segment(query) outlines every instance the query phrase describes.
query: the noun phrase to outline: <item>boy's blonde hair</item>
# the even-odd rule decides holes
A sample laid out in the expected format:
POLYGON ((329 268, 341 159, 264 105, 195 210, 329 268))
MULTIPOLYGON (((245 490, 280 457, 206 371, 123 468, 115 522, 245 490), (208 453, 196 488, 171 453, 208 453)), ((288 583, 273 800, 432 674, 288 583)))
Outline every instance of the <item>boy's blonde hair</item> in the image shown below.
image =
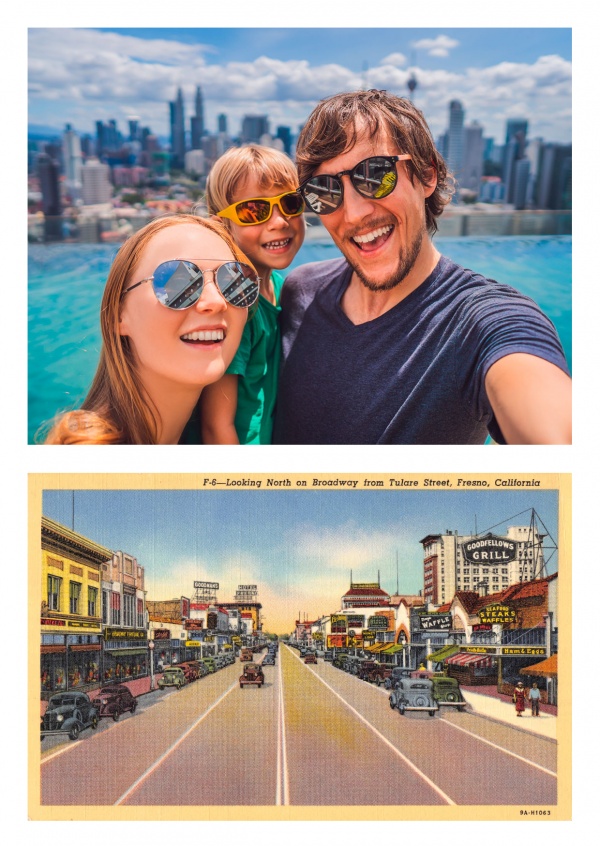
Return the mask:
POLYGON ((269 188, 295 190, 298 186, 298 177, 295 165, 285 153, 272 148, 256 145, 249 145, 239 148, 231 148, 222 155, 211 168, 206 185, 206 203, 209 214, 214 215, 231 204, 236 190, 244 181, 255 178, 261 190, 269 188))

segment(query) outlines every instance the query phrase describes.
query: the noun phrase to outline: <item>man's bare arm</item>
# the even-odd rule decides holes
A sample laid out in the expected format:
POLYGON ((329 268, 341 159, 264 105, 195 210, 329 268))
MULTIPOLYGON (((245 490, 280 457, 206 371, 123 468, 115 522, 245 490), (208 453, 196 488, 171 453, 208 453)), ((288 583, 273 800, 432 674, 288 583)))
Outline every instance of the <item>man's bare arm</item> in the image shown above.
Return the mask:
POLYGON ((508 444, 570 444, 572 439, 571 379, 557 366, 535 355, 516 353, 505 356, 493 364, 486 375, 485 384, 487 394, 499 426, 508 444))

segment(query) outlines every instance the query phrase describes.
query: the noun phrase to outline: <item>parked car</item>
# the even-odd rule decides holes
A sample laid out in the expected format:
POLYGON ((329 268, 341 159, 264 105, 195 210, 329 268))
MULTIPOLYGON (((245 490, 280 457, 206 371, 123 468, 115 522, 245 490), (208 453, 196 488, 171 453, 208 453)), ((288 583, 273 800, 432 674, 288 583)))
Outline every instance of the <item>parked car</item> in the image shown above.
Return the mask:
POLYGON ((181 662, 178 666, 182 669, 187 684, 198 679, 200 675, 199 669, 195 662, 191 661, 181 662))
POLYGON ((467 703, 462 694, 457 680, 453 677, 441 676, 432 676, 433 692, 433 696, 439 707, 444 706, 454 706, 459 710, 466 707, 467 703))
POLYGON ((393 667, 389 676, 384 681, 384 687, 387 689, 393 689, 397 685, 401 678, 410 678, 415 669, 414 667, 393 667))
POLYGON ((208 656, 201 659, 210 674, 216 672, 217 667, 216 666, 215 660, 212 656, 208 656))
POLYGON ((162 678, 158 679, 158 686, 161 690, 169 686, 174 686, 179 689, 186 683, 186 678, 184 672, 180 666, 169 666, 164 669, 162 678))
POLYGON ((218 670, 224 668, 226 665, 226 661, 225 657, 221 654, 214 656, 214 661, 216 669, 218 670))
POLYGON ((347 653, 338 653, 335 657, 332 662, 333 666, 337 667, 344 670, 345 664, 349 657, 347 653))
POLYGON ((82 730, 88 727, 97 728, 98 722, 98 710, 87 694, 80 692, 65 692, 52 695, 49 700, 45 713, 41 719, 41 739, 48 735, 66 732, 71 740, 76 740, 82 730))
POLYGON ((316 654, 314 653, 308 652, 304 657, 304 663, 306 664, 310 663, 317 664, 318 662, 316 654))
POLYGON ((433 685, 431 680, 419 678, 415 679, 409 678, 401 678, 397 686, 391 691, 389 699, 390 707, 399 711, 402 716, 407 711, 428 711, 429 715, 433 717, 438 709, 437 703, 433 697, 433 685))
POLYGON ((391 673, 392 669, 389 665, 382 664, 376 661, 365 659, 358 666, 358 675, 360 679, 373 683, 380 686, 391 673))
POLYGON ((252 662, 244 665, 243 672, 239 679, 239 683, 241 688, 248 685, 256 685, 260 688, 264 682, 264 676, 260 664, 252 662))
POLYGON ((353 675, 358 675, 358 672, 361 659, 357 656, 353 655, 348 657, 344 664, 343 669, 347 672, 353 675))
POLYGON ((96 695, 93 700, 93 704, 97 711, 99 717, 112 717, 114 721, 117 721, 122 713, 129 711, 134 714, 137 706, 137 700, 126 685, 120 684, 114 684, 103 687, 96 695))

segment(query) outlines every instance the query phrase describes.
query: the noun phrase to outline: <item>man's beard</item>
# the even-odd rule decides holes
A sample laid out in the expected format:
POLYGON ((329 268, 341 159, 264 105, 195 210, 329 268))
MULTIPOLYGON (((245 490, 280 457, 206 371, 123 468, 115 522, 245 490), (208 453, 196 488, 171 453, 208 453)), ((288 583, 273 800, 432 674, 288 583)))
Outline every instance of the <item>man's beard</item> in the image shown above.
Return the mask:
POLYGON ((399 256, 399 263, 394 273, 389 277, 381 282, 374 282, 368 278, 358 264, 354 261, 346 254, 345 256, 363 285, 372 292, 389 291, 400 285, 413 268, 419 256, 421 249, 425 232, 422 228, 416 235, 414 239, 406 251, 402 251, 399 256))

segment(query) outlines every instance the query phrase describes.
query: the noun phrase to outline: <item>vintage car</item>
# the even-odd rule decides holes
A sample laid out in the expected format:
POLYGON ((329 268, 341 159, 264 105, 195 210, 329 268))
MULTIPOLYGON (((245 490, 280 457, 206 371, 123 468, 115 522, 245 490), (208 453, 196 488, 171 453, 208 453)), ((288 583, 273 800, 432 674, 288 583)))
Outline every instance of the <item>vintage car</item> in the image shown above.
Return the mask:
POLYGON ((96 730, 98 723, 98 710, 86 694, 81 692, 65 692, 52 695, 49 700, 45 713, 41 719, 41 740, 47 735, 58 734, 66 731, 70 739, 76 741, 81 731, 89 726, 96 730))
POLYGON ((210 656, 207 656, 201 659, 203 663, 207 669, 210 674, 216 672, 217 668, 214 657, 210 656))
POLYGON ((120 684, 114 684, 103 687, 96 695, 93 700, 93 704, 97 709, 99 717, 112 717, 114 721, 117 721, 122 713, 129 711, 134 714, 137 706, 137 700, 126 685, 120 684))
POLYGON ((262 661, 262 665, 272 665, 274 666, 276 662, 274 653, 270 652, 264 656, 264 657, 262 661))
POLYGON ((260 664, 254 663, 248 663, 244 665, 243 672, 239 679, 239 683, 241 688, 248 685, 256 685, 260 688, 264 682, 264 676, 260 664))
POLYGON ((197 680, 200 676, 200 672, 197 663, 193 661, 187 661, 181 663, 178 665, 182 670, 184 674, 186 682, 187 683, 197 680))
POLYGON ((324 655, 324 660, 329 662, 333 662, 334 656, 333 650, 325 650, 324 655))
POLYGON ((358 672, 361 660, 358 656, 353 655, 348 657, 344 664, 343 669, 347 672, 353 675, 358 675, 358 672))
POLYGON ((317 664, 318 662, 316 654, 311 652, 308 652, 304 657, 304 663, 306 664, 310 663, 317 664))
POLYGON ((243 662, 248 661, 252 661, 253 657, 253 653, 252 649, 248 647, 243 647, 240 652, 240 661, 243 662))
POLYGON ((360 679, 373 683, 379 686, 383 683, 387 677, 391 675, 392 667, 372 660, 366 659, 361 662, 358 666, 358 675, 360 679))
POLYGON ((333 666, 334 666, 340 669, 344 669, 346 662, 349 657, 347 653, 338 653, 334 658, 332 662, 333 666))
POLYGON ((433 691, 433 696, 439 706, 454 706, 459 710, 466 707, 467 703, 462 694, 458 682, 455 678, 446 676, 436 675, 432 677, 433 691))
POLYGON ((438 709, 437 703, 433 697, 433 685, 431 679, 422 679, 402 678, 397 685, 391 692, 389 699, 390 706, 393 710, 395 707, 403 716, 406 711, 427 711, 432 718, 438 709))
POLYGON ((164 669, 162 677, 158 681, 158 686, 161 690, 169 686, 174 686, 179 689, 186 683, 186 678, 184 672, 180 666, 169 666, 164 669))
POLYGON ((389 676, 384 680, 384 687, 387 689, 393 689, 397 685, 401 678, 410 678, 415 669, 414 667, 393 667, 389 676))

